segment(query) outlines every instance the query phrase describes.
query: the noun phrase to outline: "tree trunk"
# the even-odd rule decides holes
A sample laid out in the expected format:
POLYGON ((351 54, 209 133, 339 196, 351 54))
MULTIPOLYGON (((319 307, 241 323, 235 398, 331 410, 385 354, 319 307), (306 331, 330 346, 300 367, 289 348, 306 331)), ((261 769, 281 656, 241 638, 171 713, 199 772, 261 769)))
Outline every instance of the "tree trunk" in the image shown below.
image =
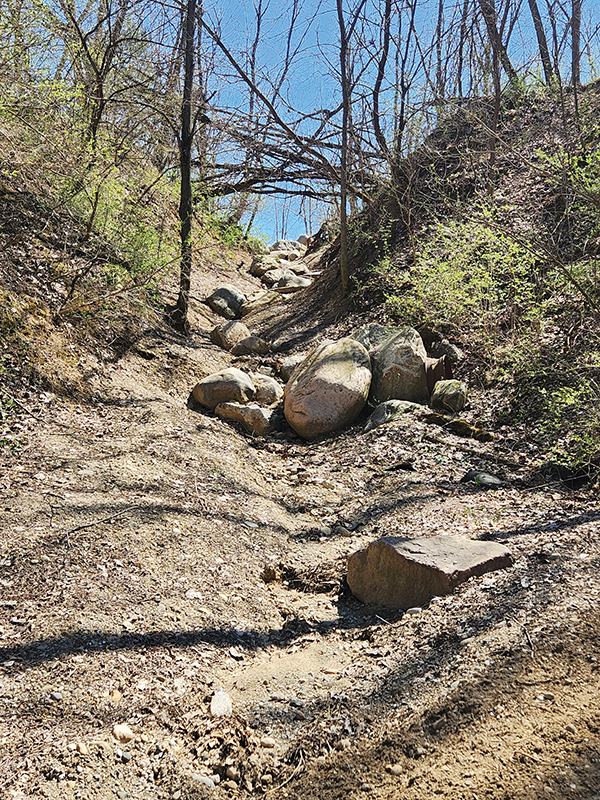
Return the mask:
POLYGON ((179 211, 181 248, 179 296, 175 307, 169 310, 169 321, 176 330, 185 335, 189 334, 189 325, 188 314, 192 264, 192 245, 191 241, 193 208, 192 201, 191 165, 193 133, 192 118, 192 93, 194 74, 194 57, 196 26, 196 0, 187 0, 187 4, 184 25, 184 83, 181 116, 181 129, 179 139, 180 177, 181 181, 179 211))
POLYGON ((479 0, 479 4, 484 18, 490 41, 492 48, 496 50, 503 68, 511 83, 516 83, 518 80, 518 74, 510 60, 505 46, 501 39, 497 24, 497 18, 495 6, 492 0, 479 0))
POLYGON ((581 0, 572 0, 572 16, 571 20, 572 40, 572 73, 571 82, 576 91, 580 84, 580 39, 581 17, 581 0))
POLYGON ((343 12, 342 0, 337 0, 337 10, 340 35, 340 70, 343 108, 342 113, 340 184, 340 276, 343 289, 347 291, 349 287, 348 246, 347 227, 347 179, 348 157, 348 128, 350 104, 350 90, 347 67, 348 41, 343 12))
POLYGON ((552 66, 550 55, 543 25, 536 0, 528 0, 536 34, 541 59, 543 67, 546 85, 551 86, 554 81, 554 72, 552 66))

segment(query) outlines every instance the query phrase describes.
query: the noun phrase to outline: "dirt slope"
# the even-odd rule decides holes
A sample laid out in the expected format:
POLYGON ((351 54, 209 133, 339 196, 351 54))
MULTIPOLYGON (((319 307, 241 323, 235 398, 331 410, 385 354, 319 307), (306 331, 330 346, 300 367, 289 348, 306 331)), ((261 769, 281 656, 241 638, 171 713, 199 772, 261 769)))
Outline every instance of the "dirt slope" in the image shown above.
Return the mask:
MULTIPOLYGON (((464 440, 421 419, 406 419, 363 435, 360 427, 307 445, 296 438, 257 442, 217 418, 191 411, 186 404, 195 379, 231 362, 232 357, 210 344, 207 333, 218 320, 198 303, 194 306, 195 335, 185 342, 157 327, 116 360, 97 358, 87 377, 87 402, 48 392, 30 397, 21 421, 25 445, 4 457, 1 470, 0 591, 0 794, 9 798, 171 798, 259 796, 305 798, 481 798, 600 797, 598 660, 599 518, 595 496, 532 480, 537 455, 521 432, 506 430, 491 444, 464 440), (343 583, 345 556, 382 534, 425 535, 450 531, 508 543, 516 558, 512 569, 473 580, 419 613, 403 615, 362 605, 348 596, 343 583), (506 480, 503 489, 487 494, 458 481, 472 467, 492 469, 506 480), (233 701, 234 717, 211 718, 209 703, 217 687, 225 687, 233 701), (136 739, 120 744, 112 734, 115 723, 128 723, 136 739)), ((223 278, 250 290, 255 285, 225 258, 219 272, 203 273, 192 293, 199 298, 223 278)), ((327 331, 327 318, 314 325, 288 315, 285 327, 302 340, 327 331)), ((255 320, 258 329, 274 322, 266 317, 255 320)))

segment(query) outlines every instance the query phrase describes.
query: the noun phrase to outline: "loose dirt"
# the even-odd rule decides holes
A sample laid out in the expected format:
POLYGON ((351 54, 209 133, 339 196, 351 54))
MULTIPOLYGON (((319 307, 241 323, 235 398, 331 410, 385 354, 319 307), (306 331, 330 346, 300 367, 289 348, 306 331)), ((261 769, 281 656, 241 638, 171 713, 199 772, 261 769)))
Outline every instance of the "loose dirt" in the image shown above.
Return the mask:
MULTIPOLYGON (((505 429, 490 444, 471 441, 412 416, 364 434, 360 426, 309 444, 293 437, 255 441, 239 429, 187 406, 195 380, 233 362, 230 356, 209 343, 208 332, 218 321, 202 304, 194 305, 194 335, 183 341, 158 326, 116 360, 96 359, 88 377, 88 400, 77 402, 49 392, 32 397, 22 419, 24 446, 4 458, 0 475, 0 795, 9 798, 170 798, 261 796, 275 798, 487 798, 600 798, 599 592, 600 516, 593 491, 572 491, 539 475, 536 454, 524 431, 505 429), (507 543, 516 558, 513 568, 471 580, 455 593, 409 615, 362 605, 350 596, 343 578, 347 556, 381 534, 432 535, 444 531, 507 543), (504 488, 490 493, 459 481, 468 469, 489 469, 504 478, 504 488), (210 700, 220 686, 233 699, 233 717, 210 717, 210 700), (120 743, 112 734, 115 723, 127 723, 136 738, 120 743)), ((222 279, 256 289, 235 264, 224 263, 221 274, 204 274, 192 292, 201 298, 222 279)), ((322 330, 312 322, 292 329, 300 345, 322 330)), ((484 400, 475 391, 471 401, 482 419, 484 400)), ((273 323, 272 316, 255 323, 260 333, 273 323)))

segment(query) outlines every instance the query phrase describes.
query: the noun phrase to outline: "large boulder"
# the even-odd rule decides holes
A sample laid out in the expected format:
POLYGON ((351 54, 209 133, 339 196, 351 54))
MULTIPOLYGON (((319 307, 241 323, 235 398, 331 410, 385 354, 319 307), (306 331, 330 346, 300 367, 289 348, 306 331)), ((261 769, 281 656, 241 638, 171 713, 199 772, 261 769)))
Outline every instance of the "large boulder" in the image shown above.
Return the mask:
POLYGON ((375 345, 371 353, 373 376, 371 387, 371 402, 378 404, 390 399, 398 399, 426 405, 429 399, 426 368, 427 356, 423 342, 417 331, 409 327, 402 327, 390 337, 375 345))
POLYGON ((457 380, 439 380, 435 384, 430 400, 430 408, 459 412, 464 408, 467 397, 467 388, 465 383, 457 380))
POLYGON ((210 338, 213 343, 226 350, 229 350, 240 341, 250 336, 250 332, 247 326, 239 320, 233 320, 231 321, 222 323, 218 325, 211 331, 210 338))
POLYGON ((241 317, 240 308, 246 301, 245 295, 233 285, 226 284, 219 287, 207 298, 206 302, 215 313, 219 314, 227 319, 233 319, 241 317))
POLYGON ((259 373, 251 373, 251 378, 256 390, 255 401, 260 404, 269 406, 278 402, 282 399, 284 391, 283 387, 275 378, 259 373))
POLYGON ((196 401, 207 408, 213 409, 221 403, 232 401, 246 403, 253 399, 256 393, 256 388, 248 375, 237 368, 229 368, 208 376, 197 383, 193 390, 193 396, 196 401))
POLYGON ((263 437, 281 429, 283 424, 283 415, 280 408, 265 408, 253 403, 244 405, 233 402, 227 402, 216 405, 215 412, 221 418, 241 423, 250 434, 263 437))
POLYGON ((370 544, 367 548, 354 553, 349 557, 347 580, 352 592, 360 601, 400 609, 422 606, 434 597, 449 594, 460 584, 472 577, 510 566, 513 560, 510 551, 498 543, 470 540, 465 537, 443 535, 425 538, 384 537, 370 544))
POLYGON ((305 439, 311 439, 321 434, 339 429, 355 421, 363 409, 367 399, 371 380, 370 361, 365 348, 353 339, 348 337, 332 343, 325 343, 314 350, 294 371, 284 391, 284 410, 287 421, 296 432, 305 439))
POLYGON ((377 427, 390 422, 407 413, 421 409, 420 405, 408 401, 398 400, 390 400, 380 404, 370 416, 365 425, 364 431, 367 432, 377 427))
POLYGON ((386 325, 382 325, 378 323, 369 323, 353 331, 351 336, 362 344, 370 354, 378 347, 403 330, 403 328, 386 325))

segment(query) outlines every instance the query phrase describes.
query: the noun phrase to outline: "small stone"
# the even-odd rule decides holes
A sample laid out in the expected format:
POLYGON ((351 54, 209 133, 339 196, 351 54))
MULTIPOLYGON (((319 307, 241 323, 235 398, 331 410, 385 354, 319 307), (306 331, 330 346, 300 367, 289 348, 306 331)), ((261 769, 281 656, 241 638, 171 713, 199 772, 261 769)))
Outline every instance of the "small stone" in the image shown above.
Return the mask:
POLYGON ((51 699, 55 700, 55 701, 59 702, 63 700, 63 696, 61 692, 52 692, 50 695, 51 699))
POLYGON ((180 800, 181 796, 181 792, 180 790, 176 790, 173 794, 172 796, 172 800, 180 800))
POLYGON ((119 790, 117 793, 117 798, 118 796, 119 800, 124 800, 130 796, 129 793, 123 790, 119 790))
POLYGON ((299 721, 303 721, 307 719, 306 714, 301 710, 296 710, 294 713, 294 719, 299 721))
POLYGON ((275 693, 271 695, 270 700, 272 701, 285 702, 286 698, 282 693, 275 693))
POLYGON ((232 701, 230 697, 224 689, 219 688, 212 697, 210 708, 210 712, 212 716, 230 716, 232 713, 232 701))
POLYGON ((399 764, 395 764, 390 767, 389 771, 391 775, 397 776, 401 775, 403 773, 403 769, 402 765, 399 764))
POLYGON ((66 787, 69 788, 73 788, 77 785, 76 781, 72 780, 67 780, 65 783, 66 787))
POLYGON ((236 782, 232 780, 226 780, 223 784, 223 786, 227 788, 232 790, 236 790, 238 787, 236 782))
POLYGON ((369 792, 372 791, 372 787, 369 784, 365 783, 361 785, 361 791, 365 792, 369 792))
POLYGON ((87 755, 89 754, 89 750, 86 744, 82 742, 77 742, 75 746, 75 750, 82 755, 87 755))
POLYGON ((237 769, 233 766, 228 766, 226 772, 226 777, 232 781, 237 781, 239 778, 239 774, 237 769))
POLYGON ((132 753, 128 751, 126 751, 122 753, 121 759, 123 763, 128 763, 132 758, 132 753))
POLYGON ((122 743, 127 743, 135 739, 135 735, 131 729, 125 722, 121 724, 115 724, 112 731, 114 738, 118 741, 122 743))
POLYGON ((110 698, 111 703, 115 704, 119 702, 122 698, 122 693, 118 690, 116 689, 111 693, 110 698))
POLYGON ((209 777, 197 774, 194 774, 192 777, 197 781, 205 786, 210 789, 214 789, 215 785, 214 781, 209 777))
POLYGON ((266 736, 261 738, 260 743, 262 747, 267 748, 273 748, 277 745, 275 744, 277 743, 275 739, 271 737, 266 736))
POLYGON ((417 615, 421 613, 423 609, 420 607, 414 607, 407 609, 405 613, 408 615, 417 615))
POLYGON ((544 700, 553 701, 554 699, 554 694, 550 692, 547 692, 543 693, 543 698, 544 700))
POLYGON ((571 733, 574 734, 576 733, 576 729, 574 725, 571 723, 570 723, 566 725, 566 730, 571 733))
POLYGON ((261 776, 261 783, 268 785, 272 784, 273 780, 273 776, 269 773, 265 773, 265 774, 261 776))

